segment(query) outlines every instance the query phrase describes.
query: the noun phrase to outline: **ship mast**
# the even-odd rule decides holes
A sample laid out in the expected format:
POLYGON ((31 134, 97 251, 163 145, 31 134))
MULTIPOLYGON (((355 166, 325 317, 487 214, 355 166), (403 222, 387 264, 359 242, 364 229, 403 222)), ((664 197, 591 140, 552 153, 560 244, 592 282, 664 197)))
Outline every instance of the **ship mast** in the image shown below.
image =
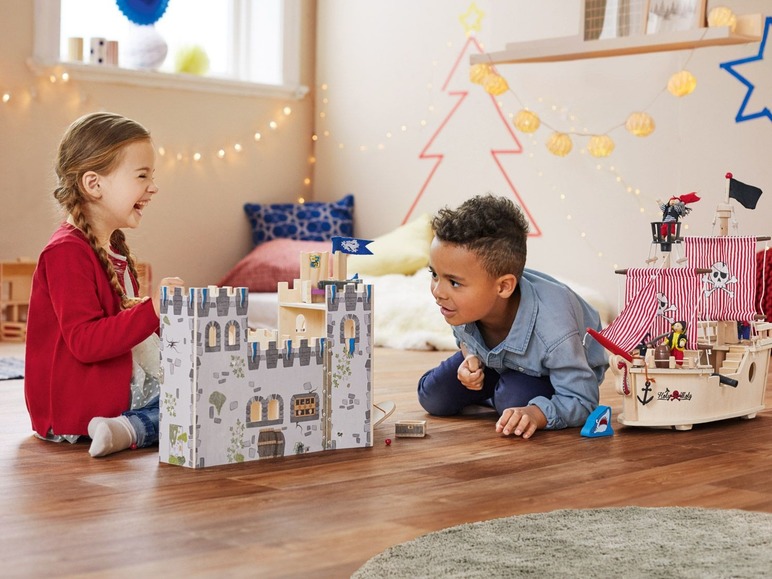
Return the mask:
POLYGON ((716 218, 719 226, 718 235, 725 237, 729 235, 729 221, 732 211, 731 205, 729 204, 730 194, 730 181, 733 176, 731 172, 727 172, 725 176, 726 177, 725 196, 724 202, 717 205, 716 212, 716 218))

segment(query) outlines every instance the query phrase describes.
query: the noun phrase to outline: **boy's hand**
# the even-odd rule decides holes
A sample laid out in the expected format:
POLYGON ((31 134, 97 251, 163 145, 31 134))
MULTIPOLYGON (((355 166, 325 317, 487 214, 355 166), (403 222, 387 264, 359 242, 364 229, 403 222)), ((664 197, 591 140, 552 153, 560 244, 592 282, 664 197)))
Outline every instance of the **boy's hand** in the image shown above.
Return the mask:
POLYGON ((483 386, 484 376, 484 372, 482 366, 478 357, 474 355, 467 355, 462 363, 459 367, 457 375, 458 379, 467 389, 474 390, 481 390, 483 386))
POLYGON ((160 315, 160 307, 161 291, 161 287, 165 286, 178 287, 182 287, 185 285, 183 280, 178 277, 168 277, 161 279, 157 291, 153 295, 153 303, 156 313, 160 315))
POLYGON ((506 435, 512 434, 527 439, 533 435, 537 429, 542 429, 546 427, 547 419, 539 408, 534 405, 529 405, 525 407, 506 408, 496 424, 496 432, 506 435))

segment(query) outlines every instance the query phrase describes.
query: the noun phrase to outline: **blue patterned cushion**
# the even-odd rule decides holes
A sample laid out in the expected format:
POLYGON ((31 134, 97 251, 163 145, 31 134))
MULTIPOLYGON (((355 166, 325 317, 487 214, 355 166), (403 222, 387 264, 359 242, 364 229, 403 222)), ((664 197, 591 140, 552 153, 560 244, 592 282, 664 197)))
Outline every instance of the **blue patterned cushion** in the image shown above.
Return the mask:
POLYGON ((335 202, 308 202, 301 204, 244 204, 244 210, 252 226, 252 236, 255 246, 272 239, 288 239, 310 241, 329 241, 333 236, 353 237, 354 195, 348 195, 335 202))

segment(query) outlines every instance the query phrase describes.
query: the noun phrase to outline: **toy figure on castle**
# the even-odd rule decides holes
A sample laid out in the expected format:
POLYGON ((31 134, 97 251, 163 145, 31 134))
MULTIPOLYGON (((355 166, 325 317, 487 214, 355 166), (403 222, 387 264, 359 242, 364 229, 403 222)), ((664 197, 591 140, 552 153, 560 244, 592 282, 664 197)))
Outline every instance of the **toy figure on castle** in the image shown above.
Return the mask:
POLYGON ((698 201, 701 199, 695 191, 678 197, 674 196, 669 199, 667 203, 663 203, 659 200, 657 201, 659 206, 663 213, 661 229, 660 235, 665 238, 669 235, 675 235, 676 232, 675 223, 690 213, 692 208, 687 205, 698 201))

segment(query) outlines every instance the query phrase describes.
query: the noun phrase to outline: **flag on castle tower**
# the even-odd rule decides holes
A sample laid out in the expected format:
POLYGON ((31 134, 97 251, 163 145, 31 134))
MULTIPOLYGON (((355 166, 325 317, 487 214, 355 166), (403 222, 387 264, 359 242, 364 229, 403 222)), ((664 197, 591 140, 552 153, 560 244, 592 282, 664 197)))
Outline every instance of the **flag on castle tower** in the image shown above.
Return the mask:
POLYGON ((332 247, 333 253, 338 252, 349 254, 364 255, 372 255, 372 253, 366 246, 373 241, 371 240, 337 236, 332 238, 332 247))
POLYGON ((757 187, 743 183, 731 177, 729 179, 729 197, 735 199, 747 209, 755 209, 758 201, 762 193, 761 189, 757 187))

